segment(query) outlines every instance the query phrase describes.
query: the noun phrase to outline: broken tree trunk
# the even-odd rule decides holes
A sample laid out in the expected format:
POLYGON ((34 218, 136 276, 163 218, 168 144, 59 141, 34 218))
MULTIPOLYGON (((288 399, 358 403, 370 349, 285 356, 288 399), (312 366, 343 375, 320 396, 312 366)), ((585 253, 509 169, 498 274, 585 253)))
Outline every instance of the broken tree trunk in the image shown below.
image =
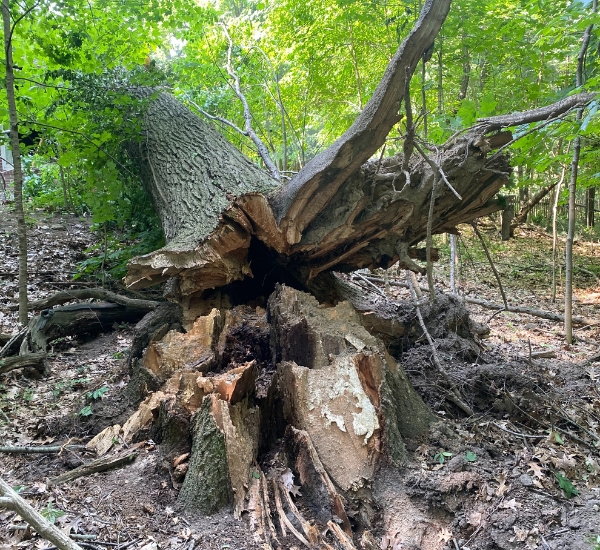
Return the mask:
MULTIPOLYGON (((124 426, 112 426, 110 434, 120 433, 126 442, 152 437, 170 459, 192 453, 188 464, 172 459, 172 478, 177 484, 187 469, 178 498, 186 505, 209 514, 230 502, 237 517, 248 513, 266 547, 279 545, 264 513, 273 497, 284 537, 287 528, 304 544, 315 534, 314 526, 302 519, 286 491, 295 493, 294 475, 298 476, 316 518, 324 525, 341 520, 338 541, 355 526, 367 532, 376 523, 377 509, 386 505, 374 489, 382 472, 406 459, 405 441, 423 435, 434 418, 390 354, 414 343, 423 333, 411 304, 405 307, 377 301, 333 273, 365 268, 398 266, 420 272, 425 250, 416 248, 428 233, 456 232, 456 226, 500 209, 503 202, 493 197, 510 176, 510 165, 502 150, 513 138, 503 127, 550 119, 594 98, 586 93, 537 111, 484 120, 438 147, 414 144, 419 155, 370 160, 398 120, 408 82, 425 51, 431 47, 449 9, 450 0, 427 0, 416 26, 394 55, 375 93, 350 129, 327 150, 311 161, 284 186, 261 171, 211 127, 169 95, 161 92, 148 101, 144 122, 144 139, 129 146, 161 220, 167 242, 164 248, 130 261, 126 283, 135 289, 168 281, 164 296, 182 306, 180 319, 161 320, 155 312, 141 322, 132 365, 132 394, 144 400, 124 426), (298 520, 292 531, 289 516, 298 520)), ((436 303, 421 306, 424 324, 433 338, 445 338, 446 327, 453 327, 455 341, 472 336, 473 328, 456 298, 440 296, 436 303)))

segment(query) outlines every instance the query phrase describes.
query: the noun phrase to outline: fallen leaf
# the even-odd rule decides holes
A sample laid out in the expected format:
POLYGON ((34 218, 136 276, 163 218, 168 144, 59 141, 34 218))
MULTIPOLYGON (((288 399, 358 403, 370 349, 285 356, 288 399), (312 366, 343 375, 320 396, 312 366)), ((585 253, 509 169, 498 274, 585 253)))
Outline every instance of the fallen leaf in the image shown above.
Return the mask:
POLYGON ((514 498, 509 501, 506 501, 502 503, 501 508, 507 509, 511 509, 517 511, 518 508, 522 507, 522 504, 518 502, 514 498))
POLYGON ((531 471, 533 472, 533 476, 538 478, 543 480, 544 476, 543 471, 545 468, 539 464, 535 462, 529 462, 528 464, 529 468, 527 471, 531 471))
POLYGON ((519 542, 525 542, 529 534, 529 530, 516 527, 513 527, 515 534, 515 536, 511 541, 515 540, 519 542))
POLYGON ((506 476, 507 475, 504 474, 500 475, 498 480, 499 482, 499 486, 496 491, 497 496, 502 496, 509 489, 509 485, 506 484, 506 476))
POLYGON ((449 541, 452 537, 452 532, 446 528, 442 527, 441 531, 438 535, 438 540, 442 541, 445 543, 449 541))
POLYGON ((281 474, 281 481, 287 491, 297 497, 302 496, 299 490, 300 486, 294 484, 294 478, 293 474, 289 468, 281 474))

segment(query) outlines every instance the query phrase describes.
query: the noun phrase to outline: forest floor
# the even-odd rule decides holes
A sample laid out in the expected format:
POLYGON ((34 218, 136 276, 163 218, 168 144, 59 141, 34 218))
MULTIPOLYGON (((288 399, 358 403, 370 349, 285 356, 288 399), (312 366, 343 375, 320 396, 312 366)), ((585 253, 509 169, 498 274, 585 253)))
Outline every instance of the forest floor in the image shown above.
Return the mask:
MULTIPOLYGON (((498 313, 468 304, 474 318, 490 326, 490 337, 482 342, 480 354, 462 353, 439 342, 438 351, 450 375, 477 413, 468 418, 447 402, 438 390, 436 371, 427 341, 403 354, 400 360, 418 391, 440 419, 425 440, 408 444, 412 458, 400 472, 380 482, 402 484, 406 499, 392 503, 405 518, 405 527, 386 533, 384 522, 373 530, 380 548, 462 549, 599 549, 600 540, 600 326, 576 326, 576 343, 565 346, 560 323, 522 314, 498 313), (538 358, 535 353, 545 351, 554 357, 538 358)), ((12 485, 21 487, 21 495, 66 532, 97 536, 82 543, 85 548, 112 548, 205 550, 259 548, 245 524, 234 519, 230 509, 206 518, 184 512, 177 503, 177 490, 155 442, 145 441, 137 450, 137 459, 127 466, 81 478, 61 486, 49 485, 48 479, 87 462, 92 456, 67 450, 57 454, 0 454, 0 476, 12 485)), ((30 379, 18 370, 0 376, 0 445, 21 446, 86 442, 107 426, 124 421, 137 405, 126 401, 123 390, 128 381, 126 360, 133 327, 117 326, 88 342, 68 341, 58 342, 49 359, 50 375, 30 379)), ((34 212, 30 217, 29 240, 30 300, 46 297, 57 291, 93 284, 81 281, 71 287, 76 263, 86 258, 85 251, 95 240, 85 219, 34 212)), ((550 268, 551 238, 534 226, 517 231, 516 238, 502 244, 493 225, 484 228, 510 304, 562 312, 560 291, 557 303, 552 303, 550 268)), ((17 242, 15 221, 5 205, 0 209, 0 333, 17 332, 17 242)), ((575 244, 576 259, 574 313, 600 320, 600 242, 580 241, 575 244)), ((501 303, 498 285, 471 231, 466 228, 461 241, 459 294, 501 303)), ((0 510, 0 550, 20 548, 51 549, 51 545, 23 527, 13 512, 0 510)), ((448 291, 447 257, 443 254, 434 274, 438 290, 448 291)), ((392 285, 390 298, 406 300, 407 290, 392 285)), ((296 539, 282 539, 281 548, 301 547, 296 539)))

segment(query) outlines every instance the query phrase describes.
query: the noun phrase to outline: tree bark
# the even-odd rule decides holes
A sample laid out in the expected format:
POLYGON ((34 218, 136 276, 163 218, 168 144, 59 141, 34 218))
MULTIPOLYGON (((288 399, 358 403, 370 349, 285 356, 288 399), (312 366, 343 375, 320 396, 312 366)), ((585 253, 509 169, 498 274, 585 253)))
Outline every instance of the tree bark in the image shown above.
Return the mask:
POLYGON ((14 76, 12 52, 12 37, 10 5, 9 0, 2 0, 2 11, 4 34, 6 89, 10 125, 9 129, 10 141, 13 158, 14 178, 13 182, 19 251, 19 321, 23 327, 27 325, 28 319, 27 307, 28 303, 27 292, 27 232, 24 214, 22 190, 23 186, 23 176, 18 125, 18 118, 15 95, 14 76))

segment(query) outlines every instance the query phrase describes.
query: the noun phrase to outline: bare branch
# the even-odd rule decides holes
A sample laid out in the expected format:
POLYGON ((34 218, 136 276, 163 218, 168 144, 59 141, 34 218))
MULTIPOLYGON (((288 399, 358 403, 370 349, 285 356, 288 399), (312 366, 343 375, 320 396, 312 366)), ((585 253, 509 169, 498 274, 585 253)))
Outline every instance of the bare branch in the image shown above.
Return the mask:
POLYGON ((253 142, 257 148, 258 152, 270 174, 275 180, 280 181, 281 177, 279 171, 272 160, 269 154, 266 146, 256 133, 251 125, 252 117, 249 105, 246 98, 241 89, 239 77, 233 68, 232 61, 232 56, 233 42, 224 23, 220 23, 230 46, 228 46, 226 70, 233 81, 234 90, 237 96, 242 103, 245 123, 245 130, 246 134, 253 142))

